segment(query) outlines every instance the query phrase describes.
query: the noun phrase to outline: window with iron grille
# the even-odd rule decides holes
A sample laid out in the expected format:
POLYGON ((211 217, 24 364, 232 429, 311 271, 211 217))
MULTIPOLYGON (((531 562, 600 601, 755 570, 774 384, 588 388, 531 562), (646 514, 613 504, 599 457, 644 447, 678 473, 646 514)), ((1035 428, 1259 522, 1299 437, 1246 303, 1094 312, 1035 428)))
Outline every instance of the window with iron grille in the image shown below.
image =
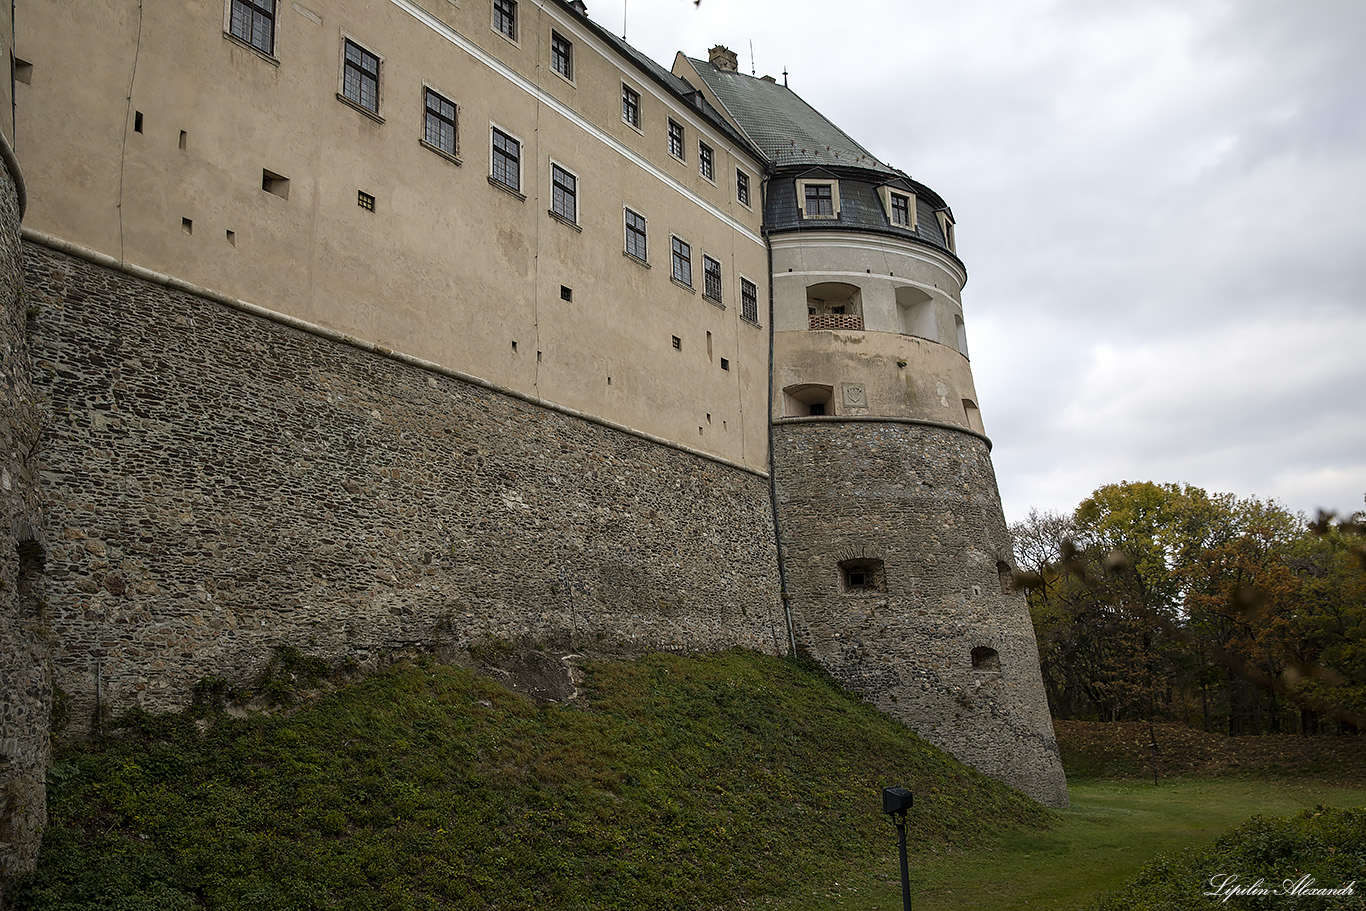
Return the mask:
POLYGON ((668 145, 669 153, 675 157, 680 159, 684 159, 684 128, 673 120, 669 120, 668 125, 668 145))
POLYGON ((517 0, 493 0, 493 5, 494 29, 513 41, 517 40, 517 0))
POLYGON ((633 126, 639 128, 641 124, 641 98, 640 93, 623 83, 622 88, 622 117, 624 121, 633 126))
POLYGON ((892 224, 902 226, 910 226, 910 220, 909 197, 900 194, 892 193, 890 197, 891 220, 892 224))
POLYGON ((457 154, 456 108, 453 102, 429 88, 425 88, 425 123, 424 138, 427 144, 453 157, 457 154))
POLYGON ((691 258, 691 249, 689 244, 677 237, 672 237, 672 278, 690 287, 692 286, 691 258))
POLYGON ((568 79, 573 79, 573 44, 557 32, 552 31, 551 50, 552 64, 553 70, 568 79))
POLYGON ((833 204, 832 187, 828 184, 807 184, 805 188, 805 217, 833 217, 834 213, 833 204))
POLYGON ((714 153, 712 148, 703 143, 699 142, 699 171, 701 176, 708 180, 714 180, 714 153))
POLYGON ((378 113, 379 58, 347 38, 344 49, 343 96, 350 101, 371 112, 378 113))
POLYGON ((273 55, 274 32, 276 11, 275 0, 231 0, 229 31, 232 36, 241 40, 265 54, 273 55))
POLYGON ((737 169, 736 176, 736 193, 737 201, 746 206, 750 206, 750 189, 749 176, 745 173, 737 169))
POLYGON ((628 208, 625 210, 625 253, 642 262, 647 262, 647 242, 646 219, 641 215, 628 208))
POLYGON ((741 318, 757 325, 757 287, 754 282, 741 278, 741 318))
POLYGON ((722 303, 722 278, 720 262, 704 254, 704 297, 717 303, 722 303))
POLYGON ((520 142, 513 137, 493 126, 492 133, 491 175, 493 180, 515 191, 520 191, 520 142))
POLYGON ((552 211, 557 215, 572 223, 577 223, 577 177, 558 165, 552 163, 552 211))

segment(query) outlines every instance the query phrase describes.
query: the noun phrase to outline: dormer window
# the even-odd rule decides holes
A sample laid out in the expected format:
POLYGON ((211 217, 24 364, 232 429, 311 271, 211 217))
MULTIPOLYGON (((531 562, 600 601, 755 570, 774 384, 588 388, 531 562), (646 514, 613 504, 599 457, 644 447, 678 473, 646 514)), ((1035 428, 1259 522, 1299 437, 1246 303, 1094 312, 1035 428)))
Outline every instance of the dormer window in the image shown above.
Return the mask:
POLYGON ((840 203, 838 181, 831 179, 797 179, 796 184, 798 202, 804 219, 839 219, 840 203))
POLYGON ((914 194, 904 190, 888 186, 880 186, 877 191, 883 206, 885 214, 890 225, 915 231, 917 227, 916 210, 916 198, 914 194))
POLYGON ((891 220, 894 225, 905 226, 909 226, 909 198, 903 195, 894 193, 891 196, 891 220))
POLYGON ((937 217, 945 245, 952 252, 956 252, 956 246, 954 234, 954 221, 950 212, 946 209, 936 212, 937 217))
POLYGON ((808 184, 805 188, 805 211, 806 217, 817 218, 833 218, 834 214, 832 188, 830 184, 808 184))

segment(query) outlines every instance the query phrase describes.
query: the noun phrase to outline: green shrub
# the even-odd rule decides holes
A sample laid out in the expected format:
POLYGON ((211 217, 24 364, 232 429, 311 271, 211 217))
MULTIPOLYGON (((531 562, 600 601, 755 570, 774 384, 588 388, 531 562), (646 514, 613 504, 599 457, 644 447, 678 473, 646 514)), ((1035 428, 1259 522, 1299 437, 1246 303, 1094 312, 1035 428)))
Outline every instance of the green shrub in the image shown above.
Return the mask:
POLYGON ((1255 817, 1201 850, 1161 856, 1149 862, 1129 885, 1096 901, 1091 911, 1184 911, 1193 907, 1214 906, 1231 909, 1272 909, 1288 911, 1303 909, 1366 909, 1366 808, 1340 809, 1320 807, 1294 816, 1279 818, 1255 817), (1349 894, 1329 897, 1303 893, 1305 887, 1323 889, 1349 888, 1349 894))

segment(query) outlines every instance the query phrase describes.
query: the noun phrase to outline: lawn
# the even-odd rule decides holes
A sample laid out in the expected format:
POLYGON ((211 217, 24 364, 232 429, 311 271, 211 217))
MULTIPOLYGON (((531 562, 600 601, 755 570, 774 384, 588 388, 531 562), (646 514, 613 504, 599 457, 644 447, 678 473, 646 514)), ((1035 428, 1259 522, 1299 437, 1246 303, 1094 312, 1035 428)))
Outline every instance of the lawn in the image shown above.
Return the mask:
MULTIPOLYGON (((1075 779, 1068 783, 1073 807, 1059 814, 1059 823, 1048 831, 1016 830, 970 850, 911 857, 912 904, 916 911, 957 911, 1055 908, 1080 909, 1102 893, 1126 883, 1153 855, 1205 844, 1255 814, 1279 816, 1319 804, 1338 806, 1366 806, 1366 788, 1291 779, 1248 776, 1163 780, 1155 787, 1150 780, 1075 779)), ((805 901, 777 906, 802 911, 839 908, 854 911, 897 911, 900 907, 895 853, 886 855, 881 868, 852 873, 847 884, 810 884, 805 901)), ((890 825, 888 842, 895 847, 890 825)))

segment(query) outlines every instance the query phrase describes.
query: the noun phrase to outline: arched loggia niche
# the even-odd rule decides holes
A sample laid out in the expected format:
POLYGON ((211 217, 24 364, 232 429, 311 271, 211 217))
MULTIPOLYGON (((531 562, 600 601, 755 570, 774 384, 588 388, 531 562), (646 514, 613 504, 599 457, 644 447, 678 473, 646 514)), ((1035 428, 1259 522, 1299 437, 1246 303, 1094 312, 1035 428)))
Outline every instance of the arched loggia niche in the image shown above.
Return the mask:
POLYGON ((862 292, 858 286, 842 282, 825 282, 808 286, 806 290, 809 329, 832 329, 863 330, 862 292))

